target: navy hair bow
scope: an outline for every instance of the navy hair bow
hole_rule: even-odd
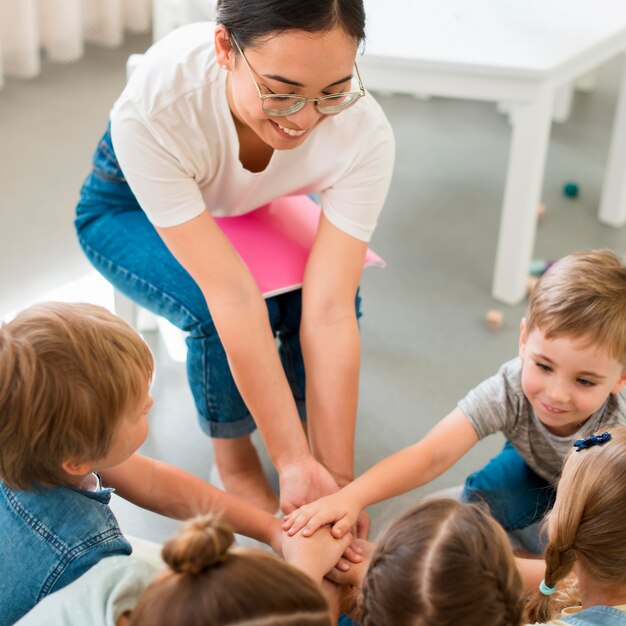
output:
[[[598,435],[593,435],[584,439],[580,439],[575,441],[573,445],[576,449],[578,451],[598,445],[601,445],[611,440],[612,436],[609,432],[605,432]]]

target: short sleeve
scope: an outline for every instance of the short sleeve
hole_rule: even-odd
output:
[[[130,100],[120,104],[113,112],[111,118],[111,137],[117,159],[125,178],[141,207],[155,226],[164,227],[176,225],[190,220],[202,213],[205,208],[205,204],[191,167],[165,148],[157,130],[147,120],[142,118]]]
[[[515,389],[511,386],[507,364],[504,364],[496,374],[482,382],[468,393],[458,404],[459,409],[465,414],[476,431],[477,435],[480,439],[500,431],[506,431],[515,420],[519,412],[517,395]]]
[[[337,183],[322,192],[322,203],[323,211],[328,220],[338,228],[361,241],[370,242],[389,189],[395,158],[395,141],[391,127],[377,103],[373,102],[374,114],[363,118],[363,125],[358,128],[360,147]]]

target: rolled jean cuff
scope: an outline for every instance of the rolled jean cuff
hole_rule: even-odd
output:
[[[199,422],[202,429],[205,433],[211,437],[228,439],[242,437],[251,434],[256,428],[255,422],[250,413],[243,418],[235,421],[221,422],[208,420],[202,416],[199,416]],[[307,418],[306,415],[306,404],[304,400],[296,400],[296,405],[301,421],[305,423]]]

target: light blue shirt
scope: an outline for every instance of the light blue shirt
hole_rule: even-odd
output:
[[[132,611],[144,590],[159,570],[155,565],[131,557],[122,556],[104,559],[73,583],[47,597],[19,621],[15,626],[93,626],[114,626],[121,615],[128,611]]]

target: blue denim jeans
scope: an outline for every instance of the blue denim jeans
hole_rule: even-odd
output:
[[[484,467],[467,478],[461,500],[468,502],[483,502],[488,505],[494,518],[508,531],[521,530],[542,519],[554,503],[555,488],[544,479],[530,469],[514,447],[507,441],[502,451]]]
[[[80,244],[91,263],[117,289],[143,307],[166,319],[188,334],[186,341],[188,347],[187,366],[188,380],[203,430],[212,437],[231,438],[250,434],[255,428],[254,421],[238,391],[230,370],[223,346],[219,338],[203,294],[193,279],[173,256],[143,212],[128,185],[117,161],[108,128],[93,155],[93,167],[82,187],[76,213],[75,224]],[[301,289],[266,299],[271,328],[278,341],[281,361],[302,419],[306,419],[305,406],[305,373],[299,338],[302,299]],[[357,315],[359,315],[359,298],[357,294]]]

